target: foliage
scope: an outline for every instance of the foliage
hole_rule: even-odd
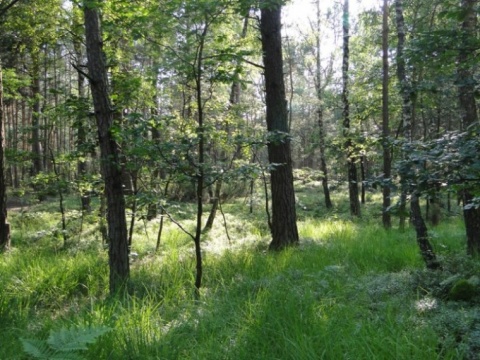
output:
[[[47,340],[28,339],[21,339],[25,353],[36,359],[47,359],[51,360],[55,359],[74,360],[86,359],[78,353],[88,349],[88,344],[92,344],[96,342],[99,337],[112,330],[107,327],[97,327],[93,328],[71,328],[69,329],[63,328],[57,331],[51,331]]]

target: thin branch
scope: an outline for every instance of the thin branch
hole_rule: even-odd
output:
[[[11,3],[7,5],[3,8],[0,9],[0,16],[2,16],[12,7],[18,2],[21,0],[12,0],[12,2]]]
[[[93,79],[86,73],[82,70],[76,65],[72,62],[71,61],[71,66],[78,72],[86,78],[91,82],[93,82]]]
[[[165,215],[167,215],[167,216],[169,219],[171,221],[181,229],[182,231],[193,239],[195,239],[195,236],[189,232],[177,221],[169,214],[163,206],[160,206],[160,207]]]

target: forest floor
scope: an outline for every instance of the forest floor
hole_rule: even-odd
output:
[[[444,215],[441,224],[429,229],[431,240],[442,264],[442,271],[426,270],[419,254],[413,230],[384,230],[381,226],[379,194],[368,193],[361,220],[349,218],[347,198],[339,189],[334,193],[335,209],[325,211],[317,181],[304,179],[297,183],[298,224],[301,240],[300,246],[278,253],[267,252],[269,234],[262,196],[237,198],[225,202],[212,230],[204,235],[204,276],[200,300],[194,298],[193,284],[195,267],[192,240],[170,221],[165,221],[159,252],[155,252],[160,218],[148,222],[137,219],[133,240],[129,293],[115,297],[108,297],[108,261],[98,229],[98,210],[82,217],[75,195],[69,196],[66,205],[68,241],[65,245],[56,198],[41,202],[10,201],[10,221],[12,225],[12,250],[0,256],[0,359],[62,358],[67,359],[228,359],[480,359],[480,263],[465,255],[465,238],[460,208]],[[194,227],[194,204],[170,203],[171,215],[187,229]]]

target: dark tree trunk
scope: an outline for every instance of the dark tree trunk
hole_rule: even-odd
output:
[[[351,135],[349,99],[349,84],[348,80],[349,64],[349,0],[344,0],[343,19],[343,50],[342,73],[343,88],[342,91],[343,113],[343,129],[345,140],[344,146],[346,151],[347,159],[347,172],[349,195],[350,211],[353,216],[361,216],[361,211],[359,198],[358,179],[356,161],[356,155],[354,149],[354,144]]]
[[[87,173],[87,164],[84,158],[87,155],[85,151],[82,147],[86,142],[87,134],[85,123],[87,121],[86,116],[87,116],[86,111],[81,111],[77,116],[77,151],[84,156],[77,161],[77,181],[81,182],[85,181],[85,177]],[[77,86],[79,101],[83,102],[85,99],[85,86],[86,80],[84,74],[80,71],[78,71]],[[91,212],[90,197],[87,191],[80,191],[82,212],[83,211]],[[73,42],[75,54],[78,60],[77,67],[81,66],[81,59],[83,58],[81,40],[75,37]]]
[[[412,219],[416,232],[417,242],[419,246],[421,255],[425,263],[427,268],[432,269],[438,269],[440,266],[432,247],[429,241],[428,231],[420,209],[419,199],[415,191],[411,194],[411,211]]]
[[[109,97],[107,73],[104,53],[102,47],[103,42],[100,25],[100,19],[97,1],[85,1],[84,8],[86,43],[89,77],[97,124],[100,149],[102,174],[104,179],[107,205],[107,217],[109,248],[110,293],[115,293],[125,287],[129,276],[129,264],[126,221],[125,212],[125,202],[123,190],[121,166],[119,162],[119,149],[111,131],[113,124],[113,111]]]
[[[31,140],[33,163],[32,175],[36,175],[40,173],[43,169],[42,152],[42,148],[40,138],[40,115],[41,111],[40,94],[40,67],[39,63],[38,54],[32,54],[32,77],[31,94],[33,102],[32,111],[32,136]]]
[[[477,23],[477,12],[476,7],[478,0],[462,0],[461,5],[463,10],[464,18],[461,29],[461,46],[458,57],[458,89],[460,109],[462,118],[462,124],[464,129],[479,121],[477,112],[475,96],[475,88],[476,86],[473,67],[476,55],[471,49],[472,39],[476,39]],[[464,218],[467,240],[467,252],[472,255],[480,255],[480,208],[468,206],[474,197],[469,189],[465,189],[463,194]]]
[[[7,220],[7,208],[6,201],[7,199],[6,190],[5,163],[4,162],[4,142],[5,118],[3,100],[3,82],[2,75],[1,58],[0,61],[0,252],[10,249],[10,225]]]
[[[389,94],[388,89],[388,74],[389,70],[388,57],[388,0],[384,0],[383,7],[383,18],[382,41],[382,53],[383,73],[382,96],[382,115],[383,119],[382,124],[383,146],[383,178],[384,182],[383,187],[383,204],[382,219],[384,228],[388,229],[391,228],[391,216],[389,210],[391,203],[390,195],[391,191],[390,187],[391,169],[391,151],[389,143],[390,132],[388,107],[389,109],[388,98]]]
[[[322,83],[321,53],[321,33],[320,0],[317,0],[316,4],[317,8],[316,51],[316,67],[315,86],[318,103],[316,113],[319,132],[320,168],[323,174],[322,181],[322,185],[326,208],[330,210],[333,206],[330,195],[328,183],[328,172],[326,160],[326,140],[324,120],[323,94],[324,87]]]
[[[403,13],[403,6],[401,0],[395,0],[398,41],[397,50],[397,75],[400,86],[400,91],[403,102],[402,111],[403,135],[406,142],[413,142],[412,127],[412,115],[413,111],[412,100],[412,92],[411,87],[407,80],[404,53],[405,31]],[[417,241],[422,256],[426,264],[427,268],[434,269],[439,268],[440,266],[429,240],[427,228],[421,212],[418,195],[415,189],[408,189],[406,175],[402,173],[401,178],[402,193],[401,200],[406,205],[407,193],[411,191],[410,210],[411,219],[415,229]],[[409,160],[409,154],[402,154],[407,161]]]
[[[400,93],[403,102],[402,107],[402,128],[404,137],[406,141],[410,141],[410,138],[413,126],[412,124],[413,108],[411,96],[411,89],[406,77],[406,69],[404,56],[405,30],[402,0],[395,0],[397,34],[398,38],[397,47],[397,76],[399,83]],[[401,176],[400,180],[401,184],[400,207],[399,212],[400,216],[399,227],[402,231],[405,227],[406,218],[407,187],[405,176]]]
[[[295,196],[294,192],[292,163],[288,123],[287,105],[283,73],[283,66],[281,32],[281,2],[264,4],[261,11],[261,19],[260,26],[265,76],[266,98],[266,114],[267,128],[271,137],[268,143],[268,151],[269,161],[273,168],[271,172],[272,220],[272,240],[270,244],[270,249],[277,250],[299,243],[299,239],[296,221]]]

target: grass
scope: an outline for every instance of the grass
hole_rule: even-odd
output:
[[[132,248],[139,256],[131,260],[131,293],[115,298],[107,297],[108,279],[107,258],[99,237],[94,216],[82,220],[81,232],[74,201],[69,204],[72,234],[68,247],[64,248],[58,232],[60,216],[51,202],[36,205],[10,214],[13,232],[13,250],[0,256],[0,330],[1,334],[0,359],[27,359],[19,339],[46,339],[50,332],[73,327],[106,327],[112,328],[81,354],[88,359],[371,359],[474,359],[480,347],[480,315],[477,310],[478,296],[469,303],[446,300],[444,283],[455,276],[469,278],[480,272],[479,263],[464,256],[465,244],[461,218],[446,218],[441,225],[430,231],[434,245],[444,265],[443,272],[425,271],[412,231],[385,230],[380,225],[375,202],[365,205],[363,220],[353,220],[343,213],[344,204],[329,213],[324,212],[307,185],[299,193],[299,227],[301,246],[278,253],[266,252],[269,237],[261,204],[251,215],[242,198],[223,205],[231,240],[226,238],[222,216],[218,215],[214,227],[204,238],[204,279],[200,301],[193,300],[194,260],[192,241],[173,224],[167,221],[159,255],[154,253],[159,220],[146,224],[138,221]],[[185,228],[193,226],[190,207],[178,206]]]

